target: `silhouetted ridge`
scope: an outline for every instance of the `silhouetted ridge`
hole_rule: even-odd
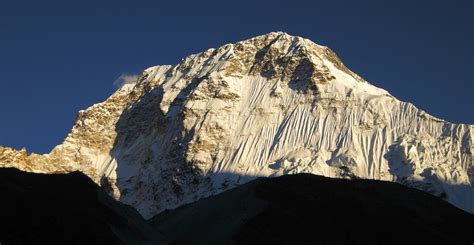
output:
[[[0,203],[0,241],[1,245],[22,244],[145,244],[155,237],[154,233],[148,228],[146,223],[135,210],[114,200],[108,196],[91,180],[81,172],[74,172],[67,174],[36,174],[23,172],[16,169],[0,169],[0,195],[2,199]]]
[[[371,180],[356,180],[334,179],[308,174],[285,175],[277,178],[261,178],[220,194],[155,216],[152,220],[155,227],[166,235],[167,242],[179,244],[222,244],[231,240],[239,244],[409,244],[415,242],[422,244],[470,244],[474,239],[472,231],[474,224],[474,216],[432,195],[394,183]]]

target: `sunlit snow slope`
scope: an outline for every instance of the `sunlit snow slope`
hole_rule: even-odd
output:
[[[452,124],[431,116],[409,103],[401,102],[382,89],[373,86],[346,68],[331,50],[305,39],[279,32],[272,33],[189,56],[176,66],[157,66],[146,69],[141,77],[134,82],[126,84],[105,101],[80,112],[71,132],[62,144],[46,155],[26,154],[25,150],[19,151],[0,147],[0,166],[11,166],[34,172],[68,172],[80,170],[113,193],[116,198],[135,207],[146,217],[150,217],[167,208],[172,208],[247,182],[256,176],[273,176],[304,172],[333,177],[350,178],[367,178],[395,181],[430,192],[470,212],[474,212],[474,148],[473,143],[474,125]]]

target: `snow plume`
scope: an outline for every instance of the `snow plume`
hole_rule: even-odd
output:
[[[137,80],[139,76],[139,74],[131,74],[123,73],[125,74],[121,74],[113,83],[113,85],[119,88],[126,84],[133,82]]]

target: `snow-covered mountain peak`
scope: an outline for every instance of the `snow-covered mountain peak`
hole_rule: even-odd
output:
[[[181,63],[172,68],[168,73],[169,76],[179,76],[186,74],[184,78],[194,76],[202,78],[207,77],[215,80],[223,77],[240,78],[247,76],[257,76],[262,77],[272,82],[278,81],[274,88],[275,96],[282,90],[281,85],[300,93],[313,94],[324,93],[328,96],[335,95],[345,96],[360,93],[370,95],[390,95],[385,90],[376,88],[348,69],[340,60],[333,51],[326,47],[318,45],[307,39],[289,35],[283,32],[273,32],[233,44],[227,44],[215,49],[208,49],[207,51],[189,56],[183,59]],[[186,82],[178,79],[170,84],[174,88],[181,88]],[[153,74],[153,68],[146,69],[146,74]],[[162,109],[167,110],[167,106],[163,104]]]
[[[449,123],[428,115],[411,104],[399,101],[384,90],[373,86],[348,69],[330,49],[300,37],[295,37],[282,32],[271,33],[188,56],[175,66],[170,65],[150,67],[135,81],[124,85],[105,101],[80,112],[71,132],[63,142],[46,155],[27,154],[8,148],[0,148],[0,166],[11,166],[34,172],[59,172],[82,171],[111,192],[118,199],[137,208],[147,218],[167,208],[172,208],[233,187],[257,176],[273,176],[304,172],[339,178],[368,178],[395,181],[424,190],[443,197],[466,210],[474,211],[473,126]]]

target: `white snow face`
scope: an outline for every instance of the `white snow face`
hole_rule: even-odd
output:
[[[470,212],[474,212],[474,148],[473,144],[474,126],[449,123],[431,116],[411,104],[399,101],[384,90],[373,86],[346,68],[331,50],[305,39],[279,32],[272,33],[189,56],[176,66],[159,66],[148,68],[137,81],[125,85],[104,102],[79,112],[75,125],[64,142],[47,155],[31,155],[0,147],[0,164],[37,172],[67,172],[77,170],[84,172],[98,183],[110,190],[116,198],[137,208],[144,217],[148,218],[160,212],[236,186],[259,176],[274,176],[304,172],[339,178],[365,178],[395,181],[439,195],[455,205]]]

